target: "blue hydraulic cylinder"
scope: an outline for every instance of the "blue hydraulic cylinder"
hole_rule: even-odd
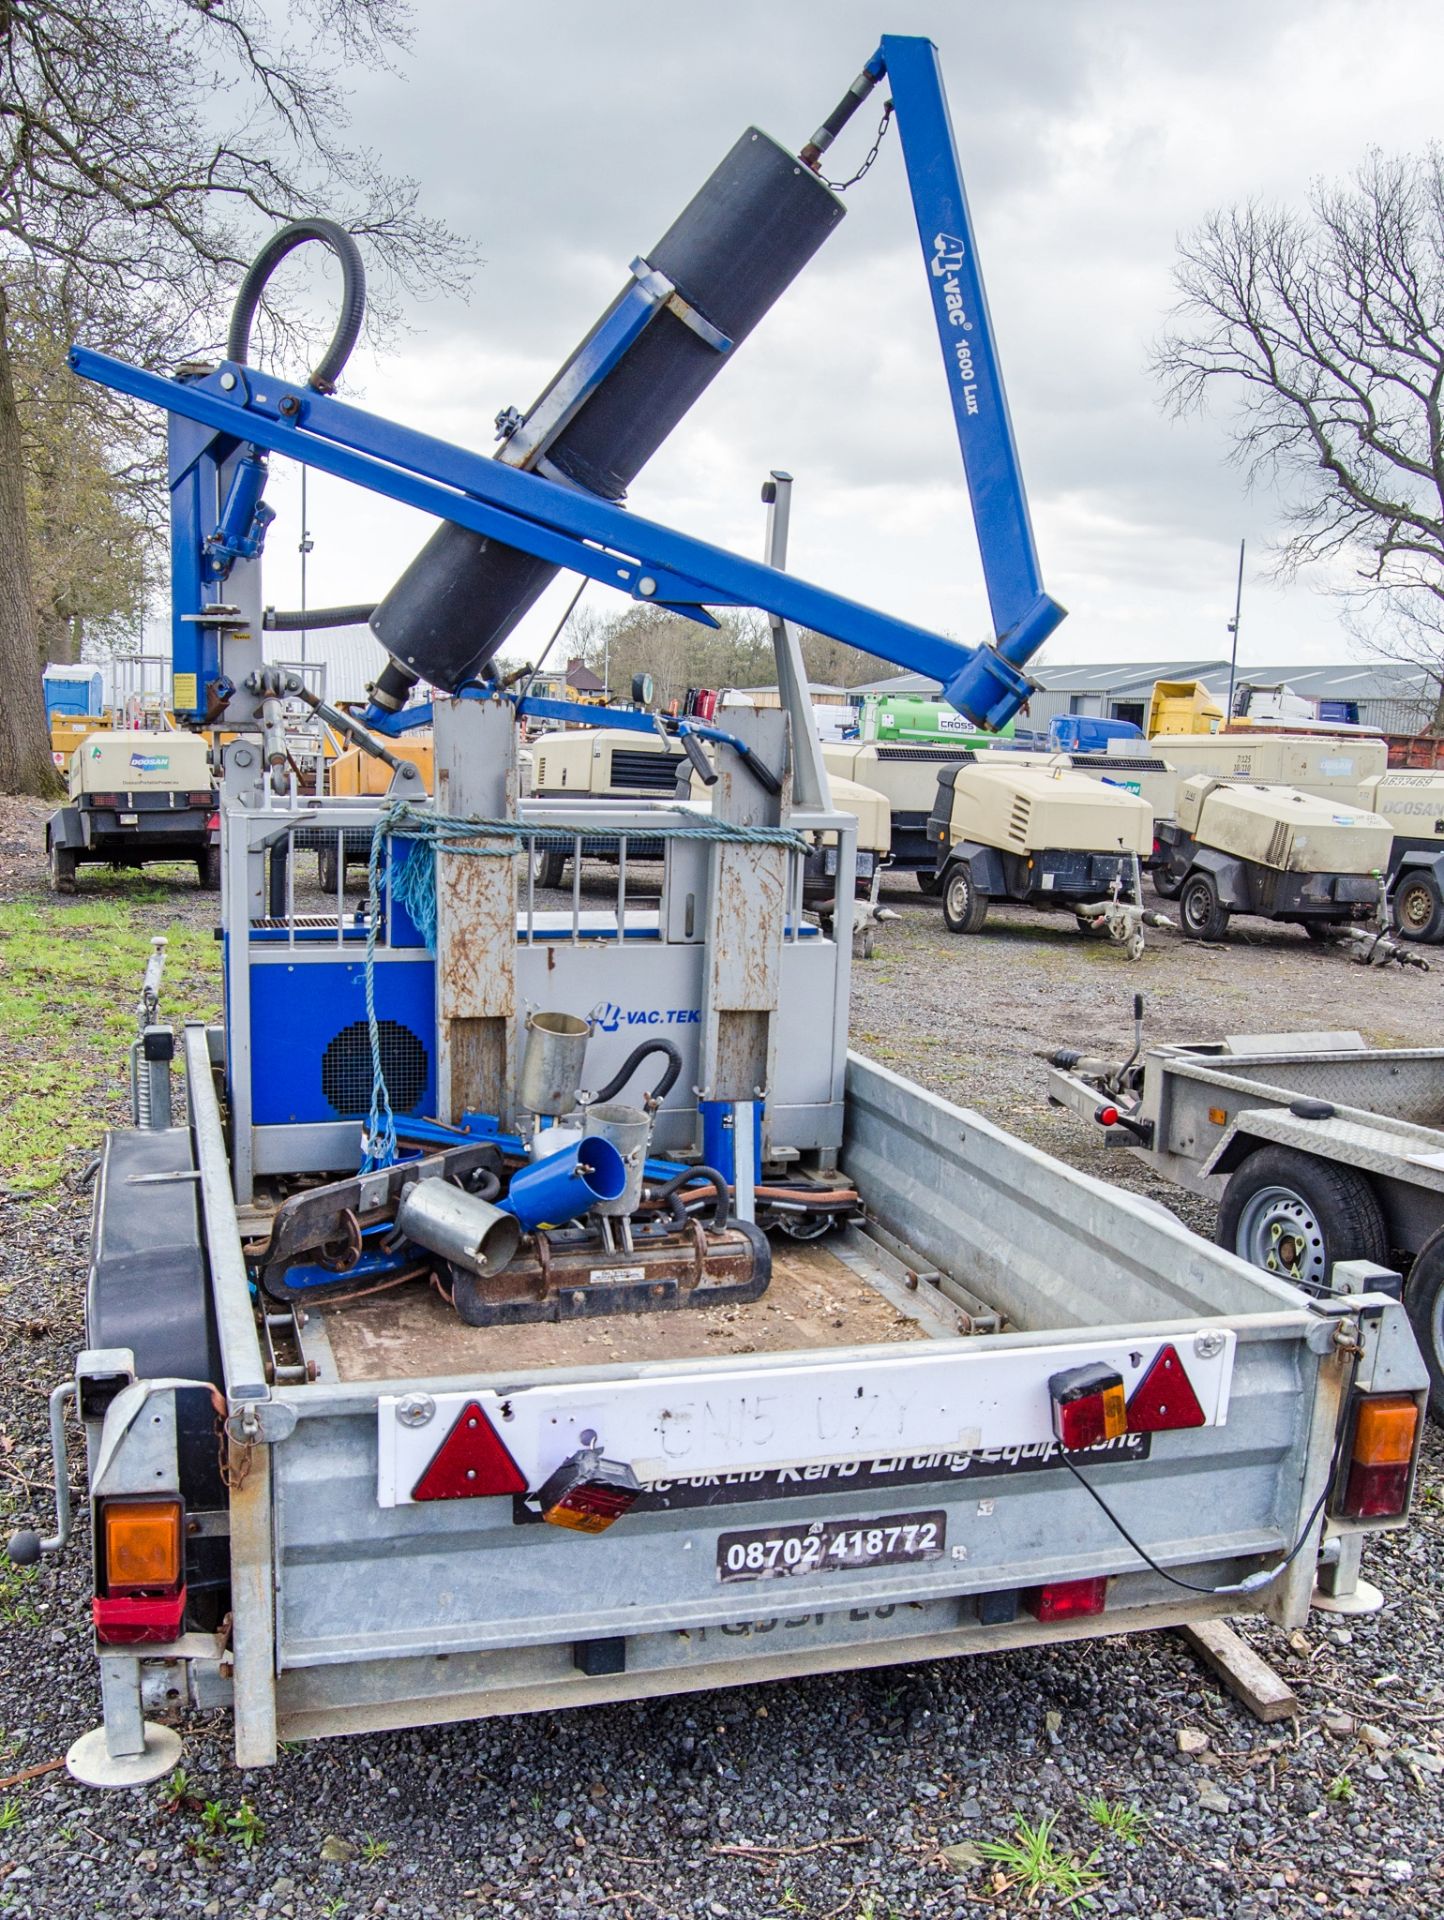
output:
[[[266,531],[274,516],[274,510],[263,502],[262,495],[268,476],[268,463],[262,450],[250,445],[233,461],[230,483],[218,523],[205,542],[205,572],[210,580],[221,581],[228,577],[237,559],[257,559],[263,551]]]
[[[704,1163],[716,1171],[732,1186],[736,1186],[736,1103],[730,1101],[699,1099],[698,1105],[702,1127],[702,1158]],[[762,1176],[762,1103],[753,1103],[753,1123],[751,1129],[753,1149],[753,1185],[759,1183]]]
[[[995,647],[977,652],[943,688],[946,699],[978,724],[997,728],[1016,713],[1032,689],[1021,669],[1066,615],[1043,589],[1020,464],[936,48],[924,37],[884,36],[880,49],[892,94],[959,443],[962,452],[996,639]]]

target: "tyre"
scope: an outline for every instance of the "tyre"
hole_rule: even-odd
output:
[[[1429,1409],[1435,1421],[1444,1424],[1444,1227],[1440,1227],[1426,1240],[1414,1259],[1405,1292],[1405,1306],[1429,1374]]]
[[[935,870],[920,869],[915,872],[916,882],[921,893],[927,898],[936,898],[941,891],[942,880]]]
[[[533,884],[541,888],[555,888],[561,885],[568,856],[563,848],[540,846],[534,849],[531,859]]]
[[[1432,872],[1421,869],[1405,872],[1393,893],[1393,915],[1396,933],[1402,940],[1435,943],[1444,935],[1444,893]]]
[[[1322,946],[1332,943],[1340,930],[1337,922],[1315,918],[1309,918],[1299,922],[1311,944]]]
[[[210,845],[197,858],[198,881],[201,890],[212,892],[219,891],[221,883],[221,853],[218,845]]]
[[[950,931],[957,934],[975,934],[981,930],[987,915],[989,896],[977,887],[967,861],[959,861],[948,870],[941,883],[944,921]]]
[[[76,879],[78,862],[75,850],[52,844],[49,853],[49,874],[51,890],[59,894],[72,894],[76,892]]]
[[[1256,1150],[1230,1177],[1223,1196],[1215,1238],[1218,1243],[1254,1264],[1315,1292],[1325,1289],[1336,1261],[1364,1259],[1387,1265],[1388,1238],[1379,1201],[1370,1182],[1359,1172],[1292,1149],[1272,1146]]]
[[[1204,941],[1221,941],[1226,937],[1230,911],[1221,904],[1214,878],[1204,870],[1190,873],[1183,883],[1178,897],[1182,933],[1188,938]]]
[[[319,848],[317,853],[318,883],[321,890],[328,894],[334,895],[337,887],[337,852],[334,846]]]
[[[1158,897],[1166,901],[1176,901],[1182,889],[1182,881],[1174,877],[1162,867],[1153,869],[1150,876],[1154,890]]]

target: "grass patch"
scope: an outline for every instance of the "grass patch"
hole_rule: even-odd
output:
[[[1142,1810],[1136,1802],[1111,1801],[1102,1795],[1086,1801],[1086,1811],[1090,1819],[1107,1832],[1130,1847],[1139,1845],[1151,1826],[1150,1816]]]
[[[164,933],[169,943],[161,1015],[172,1022],[219,1017],[221,955],[209,929],[172,919],[164,910],[176,897],[166,888],[138,879],[123,888],[51,902],[28,900],[0,904],[0,1058],[8,1095],[0,1113],[0,1181],[14,1193],[40,1193],[56,1183],[75,1155],[97,1147],[104,1125],[123,1116],[126,1094],[126,1051],[135,1031],[135,1009],[153,934]]]
[[[1051,1838],[1058,1815],[1049,1813],[1033,1826],[1022,1815],[1016,1816],[1014,1837],[1006,1841],[981,1843],[977,1851],[999,1869],[996,1891],[1016,1886],[1031,1902],[1049,1894],[1062,1906],[1075,1909],[1092,1907],[1091,1891],[1101,1884],[1101,1877],[1093,1868],[1098,1856],[1096,1849],[1081,1861],[1071,1849],[1055,1847]]]

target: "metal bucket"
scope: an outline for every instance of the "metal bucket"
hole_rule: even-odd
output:
[[[509,1213],[438,1177],[420,1179],[405,1189],[398,1206],[396,1221],[399,1231],[409,1239],[474,1274],[483,1277],[500,1272],[514,1256],[521,1236],[517,1220]]]
[[[582,1075],[587,1045],[593,1031],[591,1022],[561,1011],[530,1012],[526,1020],[526,1041],[518,1086],[518,1103],[530,1113],[558,1118],[571,1112],[575,1106]]]
[[[628,1217],[636,1211],[640,1201],[653,1125],[651,1116],[642,1109],[618,1102],[600,1102],[586,1108],[584,1130],[585,1136],[605,1138],[618,1150],[626,1170],[626,1185],[618,1199],[598,1202],[592,1211],[603,1217]]]
[[[514,1172],[502,1207],[529,1232],[544,1226],[561,1226],[592,1210],[598,1201],[613,1202],[620,1198],[626,1185],[626,1172],[619,1152],[609,1141],[596,1136]]]

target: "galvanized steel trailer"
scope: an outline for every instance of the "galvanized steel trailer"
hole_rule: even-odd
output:
[[[1255,1609],[1295,1626],[1307,1612],[1326,1509],[1341,1505],[1360,1396],[1417,1397],[1423,1374],[1401,1307],[1374,1291],[1312,1298],[1193,1236],[1159,1208],[1103,1186],[858,1055],[848,1057],[843,1165],[865,1194],[868,1219],[827,1245],[828,1286],[852,1288],[848,1322],[806,1347],[711,1356],[691,1313],[614,1322],[603,1350],[546,1365],[528,1329],[466,1330],[419,1298],[403,1309],[332,1308],[296,1313],[289,1349],[256,1314],[215,1079],[221,1035],[193,1026],[184,1033],[187,1127],[133,1137],[162,1144],[162,1163],[129,1176],[197,1211],[224,1401],[220,1502],[187,1506],[188,1564],[211,1542],[229,1563],[225,1604],[212,1631],[185,1630],[166,1643],[100,1646],[107,1778],[174,1757],[147,1711],[227,1705],[241,1765],[267,1765],[278,1741],[626,1698],[1167,1626]],[[510,1495],[417,1502],[409,1490],[469,1409],[480,1412],[533,1486],[589,1432],[637,1466],[648,1494],[598,1537],[537,1524]],[[139,1378],[115,1351],[82,1354],[77,1372],[95,1502],[175,1484],[196,1388]],[[1049,1382],[1079,1367],[1114,1367],[1131,1397],[1167,1348],[1182,1367],[1205,1425],[1129,1434],[1064,1462],[1051,1429]],[[883,1339],[854,1344],[862,1295],[886,1310]],[[679,1351],[641,1358],[663,1321]],[[830,1563],[789,1541],[845,1543]],[[390,1371],[405,1354],[428,1355],[427,1370]],[[506,1334],[531,1338],[512,1360]],[[766,1299],[746,1313],[765,1327]]]
[[[1211,1043],[1180,1043],[1142,1049],[1140,1037],[1129,1059],[1112,1063],[1065,1050],[1055,1054],[1048,1078],[1049,1098],[1103,1127],[1110,1142],[1127,1148],[1166,1178],[1220,1204],[1218,1240],[1240,1256],[1314,1291],[1327,1286],[1336,1262],[1363,1259],[1390,1270],[1407,1308],[1429,1370],[1434,1415],[1444,1419],[1444,1048],[1368,1048],[1359,1032],[1246,1034]]]

